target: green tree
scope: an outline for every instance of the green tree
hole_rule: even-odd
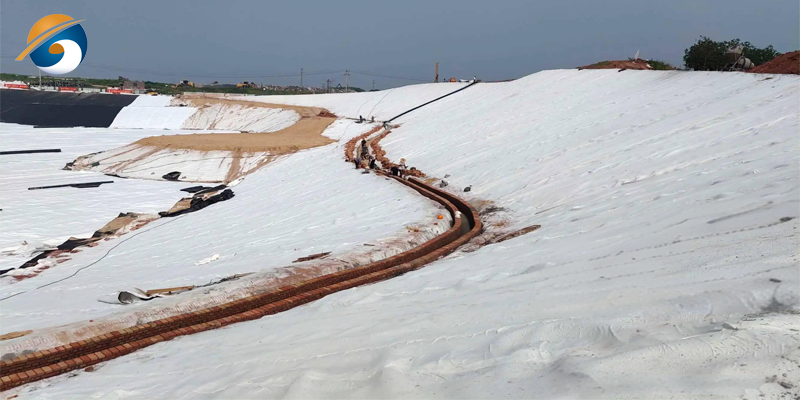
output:
[[[721,70],[724,66],[726,62],[725,55],[726,48],[724,43],[715,41],[702,35],[699,41],[686,50],[683,58],[686,68],[697,70]]]
[[[719,42],[713,40],[705,36],[701,36],[697,43],[686,49],[683,59],[686,67],[690,69],[699,70],[722,70],[725,66],[728,60],[725,56],[726,51],[731,47],[742,46],[743,50],[743,55],[748,58],[756,65],[760,65],[769,61],[782,54],[775,51],[772,45],[763,48],[759,48],[746,41],[744,42],[737,38],[732,40]]]
[[[656,60],[652,59],[653,60],[648,60],[648,63],[652,66],[654,70],[675,70],[676,68],[670,64],[664,61],[660,60]]]
[[[758,48],[752,45],[748,42],[741,43],[744,56],[748,58],[756,65],[761,65],[765,63],[770,61],[781,54],[774,49],[772,45],[768,45],[767,47],[763,48]]]

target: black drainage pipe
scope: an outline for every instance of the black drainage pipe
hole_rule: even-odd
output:
[[[474,81],[466,86],[452,92],[439,97],[417,106],[410,109],[386,121],[387,123],[418,109],[432,103],[454,94],[464,90],[478,83],[478,81]]]
[[[60,153],[62,149],[37,149],[35,150],[24,150],[4,151],[0,151],[0,155],[24,154],[43,153]]]

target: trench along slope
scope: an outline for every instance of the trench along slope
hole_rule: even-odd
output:
[[[150,345],[176,337],[218,328],[231,324],[257,319],[296,307],[339,291],[392,278],[420,268],[451,253],[480,233],[482,225],[477,212],[459,198],[426,185],[418,181],[406,181],[399,178],[393,178],[397,181],[445,207],[453,219],[453,224],[447,231],[415,248],[388,258],[362,266],[325,275],[309,280],[199,311],[167,318],[75,342],[66,345],[0,361],[3,373],[0,390],[5,390],[119,357]]]
[[[437,210],[435,207],[423,221],[428,221],[428,217],[434,217],[431,223],[412,222],[403,218],[403,225],[397,225],[404,233],[395,233],[394,229],[384,235],[377,234],[375,230],[371,230],[372,234],[364,238],[364,248],[358,247],[346,252],[336,252],[334,257],[310,264],[303,264],[284,268],[282,264],[275,264],[274,273],[255,274],[246,281],[242,280],[224,290],[216,286],[211,293],[203,293],[199,290],[192,294],[193,298],[164,305],[161,301],[153,306],[128,313],[124,312],[107,314],[99,319],[97,315],[90,317],[78,317],[79,321],[65,320],[49,325],[37,327],[25,324],[25,329],[38,328],[21,344],[16,342],[14,350],[7,347],[0,354],[5,354],[39,348],[45,343],[52,347],[115,330],[122,330],[134,325],[173,315],[178,312],[183,313],[197,311],[204,308],[256,294],[283,286],[296,283],[340,270],[362,265],[388,257],[407,249],[420,245],[441,232],[442,220],[435,219]],[[297,176],[304,174],[298,171],[298,175],[285,175],[288,170],[301,170],[301,168],[286,167],[286,162],[294,166],[307,164],[305,160],[312,159],[316,162],[339,162],[339,150],[330,145],[288,158],[250,179],[249,185],[262,185],[266,182],[277,182],[276,177],[293,177],[292,181],[297,181]],[[151,286],[138,281],[136,286],[146,289],[161,288],[169,286],[182,286],[206,283],[208,279],[188,282],[182,280],[168,284],[162,284],[153,282],[168,278],[162,273],[153,279],[142,279],[146,282],[151,281]],[[220,270],[220,277],[261,270],[262,264],[250,262],[241,262],[238,267],[226,271]],[[351,132],[355,130],[349,121],[338,121],[325,134],[332,137],[341,137],[336,130],[343,131],[350,127]],[[117,266],[122,267],[123,264],[145,264],[151,268],[154,262],[131,256],[128,263],[117,261]],[[245,195],[236,201],[244,200],[242,209],[256,209],[252,206],[265,206],[261,201],[248,203]],[[187,279],[191,280],[193,273],[208,274],[204,266],[194,271],[187,265]],[[371,208],[375,205],[383,204],[384,198],[378,203],[369,203],[368,195],[359,201],[364,206]],[[251,214],[252,218],[272,218],[273,211]],[[223,258],[235,256],[238,251],[224,253],[218,249],[203,255],[203,257],[217,251]],[[218,218],[212,220],[218,222],[224,219],[231,219],[241,211],[231,210],[223,219]],[[186,252],[174,259],[200,260],[200,257],[194,257]],[[209,226],[214,226],[216,235],[222,235],[226,231],[217,224],[209,223]],[[111,286],[104,293],[129,288],[123,285]],[[119,268],[112,273],[117,276],[135,276],[136,272],[128,275]],[[304,188],[294,193],[303,193],[305,200],[314,195]],[[171,264],[170,269],[183,269],[185,263],[178,262]],[[334,157],[323,160],[316,154],[335,153]],[[383,219],[391,219],[391,212],[379,211]],[[213,209],[201,211],[205,214],[219,214],[220,210]],[[328,176],[334,176],[339,173],[333,168]],[[332,195],[325,188],[324,199]],[[407,194],[401,190],[393,196],[398,196]],[[331,182],[327,180],[312,180],[309,182]],[[295,219],[295,223],[285,225],[304,225]],[[95,287],[92,292],[98,294],[103,294]],[[174,230],[183,234],[189,234],[185,230]],[[353,186],[353,180],[342,186]],[[338,171],[346,170],[348,174],[352,171],[348,168],[343,168]],[[314,241],[314,246],[327,244]],[[243,251],[238,257],[246,256],[247,251]],[[94,302],[94,295],[85,299]],[[167,259],[161,258],[156,262],[163,263]],[[165,250],[165,257],[169,258],[169,251]],[[150,241],[154,244],[163,244],[159,241]],[[295,194],[285,198],[298,198]],[[278,168],[279,172],[275,172],[272,167]],[[307,204],[300,200],[299,205]],[[360,178],[360,174],[352,174]],[[350,242],[350,240],[344,240],[340,242]],[[266,248],[270,245],[266,244],[262,248]],[[13,346],[5,342],[5,346]],[[26,347],[29,343],[34,347]],[[125,282],[123,279],[115,282]],[[360,238],[355,241],[360,243]],[[333,240],[338,245],[339,241]],[[154,253],[161,252],[157,249]],[[88,306],[83,309],[93,308]],[[233,232],[239,232],[234,228]]]

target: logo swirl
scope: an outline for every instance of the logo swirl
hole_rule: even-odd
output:
[[[83,20],[75,20],[69,16],[61,14],[51,14],[37,21],[30,30],[28,37],[28,47],[15,59],[18,61],[23,60],[28,54],[36,66],[42,71],[48,74],[59,75],[69,73],[79,66],[86,54],[87,48],[87,38],[84,30],[80,24]]]

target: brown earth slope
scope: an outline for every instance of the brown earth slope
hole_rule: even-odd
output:
[[[652,70],[653,68],[644,60],[630,60],[608,61],[604,61],[589,65],[580,67],[578,67],[578,70],[589,69],[619,69],[642,70]]]
[[[188,102],[195,107],[201,107],[213,104],[226,104],[253,107],[276,108],[293,110],[301,116],[300,120],[291,126],[275,132],[267,133],[228,133],[222,134],[212,133],[181,135],[173,135],[155,136],[142,139],[135,143],[144,146],[175,149],[186,149],[204,151],[238,151],[246,153],[269,152],[274,155],[294,152],[300,150],[325,145],[335,141],[320,135],[336,118],[325,109],[313,107],[303,107],[237,100],[212,98],[188,98]]]
[[[756,67],[749,71],[753,73],[787,74],[800,74],[800,50],[781,55],[766,63]]]
[[[233,161],[225,178],[226,183],[255,171],[282,155],[290,154],[301,150],[325,145],[336,141],[320,135],[338,117],[323,108],[296,106],[220,98],[184,96],[181,101],[198,108],[214,105],[232,105],[255,108],[271,108],[292,110],[300,114],[300,120],[288,127],[274,132],[262,133],[209,133],[154,136],[141,139],[133,144],[149,149],[147,155],[133,160],[133,162],[142,161],[148,156],[164,150],[191,150],[203,152],[216,151],[229,151]],[[268,153],[269,157],[245,169],[241,162],[242,158],[253,156],[262,153]]]

